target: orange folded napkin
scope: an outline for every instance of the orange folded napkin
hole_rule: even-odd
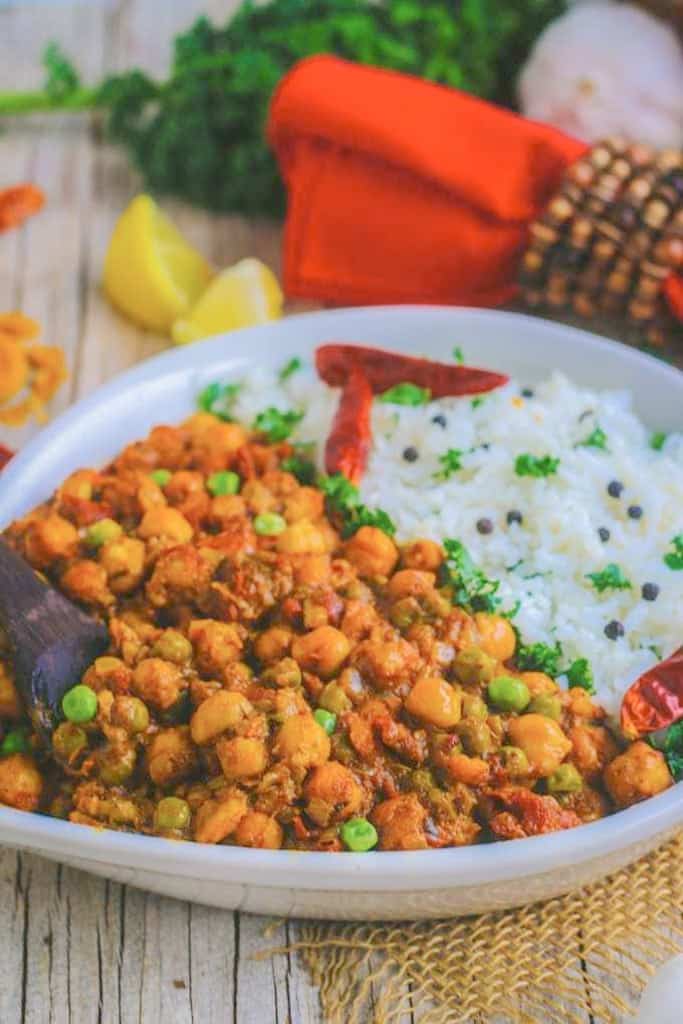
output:
[[[326,55],[302,61],[283,79],[272,100],[267,134],[278,158],[289,196],[284,246],[284,284],[287,295],[339,304],[401,302],[497,305],[515,296],[520,259],[527,243],[529,226],[557,190],[566,168],[588,150],[586,145],[551,127],[531,121],[456,90],[394,72],[354,64]],[[683,304],[683,281],[669,281],[668,296],[671,305]]]

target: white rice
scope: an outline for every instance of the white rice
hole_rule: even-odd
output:
[[[580,657],[589,659],[600,699],[615,711],[622,693],[642,672],[682,644],[683,571],[670,570],[662,559],[675,535],[683,532],[683,434],[669,435],[661,452],[649,447],[651,432],[633,413],[627,392],[594,392],[577,387],[557,373],[534,389],[534,398],[522,399],[516,381],[490,394],[474,409],[470,398],[446,399],[415,408],[374,402],[373,419],[374,445],[360,494],[367,505],[384,509],[396,523],[398,541],[420,537],[460,539],[488,578],[499,580],[503,609],[522,602],[514,621],[525,642],[561,643],[563,667]],[[321,383],[311,369],[304,368],[282,383],[270,371],[255,370],[245,382],[234,408],[236,417],[250,423],[266,406],[307,411],[292,439],[317,442],[320,462],[339,394]],[[522,453],[560,458],[557,474],[541,479],[517,476],[514,459]],[[617,563],[633,588],[598,593],[585,574],[603,570],[608,563]],[[449,447],[464,450],[463,469],[444,482],[435,479],[440,457]],[[598,425],[606,432],[608,451],[576,446]],[[610,641],[603,630],[612,619],[623,623],[625,635]],[[645,581],[659,585],[658,600],[648,603],[640,594]],[[620,480],[625,487],[619,500],[607,495],[609,481]],[[476,523],[484,516],[495,524],[491,535],[478,533]],[[514,509],[523,513],[523,525],[507,525],[507,511]],[[417,448],[419,460],[408,463],[402,454],[409,445]],[[638,520],[628,517],[627,508],[641,505],[644,515]],[[610,539],[604,544],[597,533],[600,526],[610,530]],[[446,428],[432,421],[437,412],[446,416]]]

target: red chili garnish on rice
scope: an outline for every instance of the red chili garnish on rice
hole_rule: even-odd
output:
[[[14,453],[8,448],[0,444],[0,471],[6,466],[13,457]]]
[[[631,740],[668,726],[683,718],[683,646],[671,656],[643,674],[627,691],[623,698],[621,710],[621,724],[624,734]]]
[[[325,451],[325,461],[326,471],[330,474],[341,473],[354,484],[358,484],[366,467],[372,440],[371,425],[372,389],[365,374],[358,368],[352,367],[343,388],[330,434],[327,440]]]
[[[449,397],[488,392],[507,383],[509,379],[506,375],[460,365],[444,364],[378,349],[344,344],[328,344],[319,347],[316,352],[316,365],[319,376],[330,386],[345,386],[352,368],[356,367],[363,371],[374,394],[380,394],[401,383],[408,382],[428,390],[433,398]]]
[[[31,183],[27,183],[0,190],[0,232],[19,226],[29,217],[38,212],[42,207],[45,201],[45,196],[41,189]]]

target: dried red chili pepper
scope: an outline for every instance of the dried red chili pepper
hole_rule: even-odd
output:
[[[0,445],[0,471],[6,466],[13,457],[14,453],[8,448],[1,444]]]
[[[342,344],[328,344],[319,347],[316,352],[316,365],[319,376],[328,384],[334,386],[344,386],[353,367],[361,369],[366,376],[374,394],[379,394],[400,383],[408,382],[429,390],[433,398],[483,393],[499,387],[507,383],[509,379],[506,375],[459,365],[444,364],[379,349]]]
[[[26,219],[39,211],[45,203],[45,196],[41,189],[31,183],[27,183],[0,190],[0,232],[19,226]]]
[[[683,646],[671,656],[643,674],[629,687],[622,701],[621,714],[621,724],[624,734],[631,740],[672,724],[683,717]]]
[[[361,370],[352,366],[345,381],[330,435],[326,441],[325,456],[326,471],[330,474],[341,473],[354,484],[358,484],[366,467],[372,441],[371,424],[372,390],[367,378]]]

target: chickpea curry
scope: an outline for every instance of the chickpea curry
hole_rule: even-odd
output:
[[[545,672],[521,670],[516,661],[517,635],[508,617],[458,600],[443,546],[422,538],[397,546],[386,518],[356,505],[346,518],[340,512],[341,479],[321,485],[289,442],[200,411],[179,427],[158,426],[102,471],[86,469],[71,474],[52,499],[6,531],[11,545],[66,595],[107,623],[112,644],[64,697],[62,720],[46,750],[28,725],[13,681],[9,651],[0,645],[0,802],[87,825],[215,844],[322,851],[415,850],[525,837],[575,827],[653,795],[674,784],[664,754],[643,740],[627,743],[584,688],[563,688]]]

